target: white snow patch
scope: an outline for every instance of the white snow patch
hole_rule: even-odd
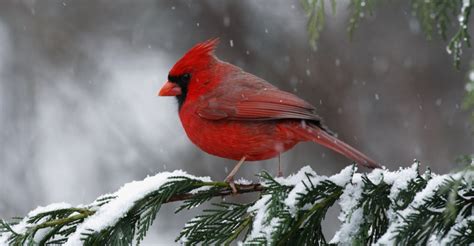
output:
[[[330,242],[331,243],[346,245],[350,245],[351,244],[350,240],[353,234],[357,233],[357,229],[362,221],[363,212],[361,208],[355,209],[361,197],[362,193],[362,175],[358,173],[354,173],[352,177],[352,183],[350,183],[345,187],[344,191],[339,200],[339,203],[341,207],[341,212],[338,218],[343,223]]]
[[[339,173],[332,176],[328,179],[337,185],[343,187],[348,183],[350,182],[353,175],[357,169],[357,167],[355,166],[347,166],[339,172]]]
[[[339,229],[331,240],[330,244],[336,243],[335,244],[347,245],[351,245],[351,241],[352,237],[355,233],[357,233],[360,223],[361,224],[363,216],[363,212],[362,209],[356,209],[351,215],[351,217],[349,223],[346,223]]]
[[[408,186],[409,182],[415,179],[418,175],[418,169],[419,165],[415,162],[411,167],[402,169],[401,167],[398,171],[397,171],[393,173],[396,178],[393,180],[389,196],[389,197],[393,204],[401,191],[409,187]],[[388,217],[390,221],[395,220],[397,216],[398,215],[394,212],[392,207],[390,207],[387,212],[387,217]]]
[[[245,179],[242,177],[240,178],[233,183],[243,185],[249,185],[253,184],[253,182],[249,180]]]
[[[315,176],[317,175],[315,171],[309,166],[305,166],[299,170],[296,174],[292,174],[285,178],[283,177],[279,177],[275,178],[275,181],[279,182],[280,184],[289,186],[293,186],[305,179],[306,179],[306,174],[312,175]]]
[[[203,186],[201,187],[200,187],[190,191],[189,193],[192,194],[197,194],[197,193],[206,191],[210,189],[212,187],[210,186]]]
[[[63,203],[55,203],[45,206],[40,206],[33,210],[28,213],[28,217],[32,217],[42,213],[44,213],[56,210],[63,209],[67,209],[72,207],[70,204],[62,202]]]
[[[269,239],[271,234],[271,223],[269,226],[269,224],[265,222],[266,217],[265,217],[268,207],[268,203],[271,198],[271,195],[265,195],[260,199],[252,206],[248,209],[249,214],[250,213],[254,213],[255,215],[252,226],[252,230],[247,240],[250,241],[253,239],[261,237],[265,237],[265,238]]]
[[[409,168],[401,169],[395,172],[391,172],[393,175],[392,185],[389,197],[392,201],[395,200],[401,190],[407,189],[409,182],[414,179],[418,176],[418,170],[419,164],[415,163]]]

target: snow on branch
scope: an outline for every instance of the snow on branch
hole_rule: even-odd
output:
[[[416,161],[411,167],[393,171],[377,169],[368,174],[356,173],[356,166],[348,166],[339,173],[330,177],[319,175],[308,166],[293,175],[275,178],[265,172],[259,174],[262,183],[241,182],[237,185],[238,193],[259,192],[260,196],[251,203],[228,203],[221,200],[187,223],[175,241],[185,244],[225,244],[241,240],[244,245],[257,244],[284,244],[290,243],[313,245],[327,244],[327,240],[322,231],[321,223],[328,209],[338,201],[341,206],[340,220],[343,224],[329,243],[340,244],[379,244],[383,245],[402,244],[474,244],[474,191],[473,187],[474,163],[453,174],[436,175],[427,170],[424,174],[419,174],[419,165]],[[148,178],[126,184],[115,193],[101,196],[89,205],[74,206],[64,203],[54,204],[32,210],[26,217],[8,221],[0,220],[0,245],[14,244],[19,245],[30,244],[101,245],[105,244],[120,245],[140,244],[164,203],[181,201],[176,211],[194,208],[214,198],[228,195],[233,192],[227,183],[211,181],[209,177],[196,177],[179,170],[172,172],[164,172]]]

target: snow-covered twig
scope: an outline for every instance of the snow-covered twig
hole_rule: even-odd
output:
[[[419,173],[419,163],[415,162],[413,166],[395,171],[377,169],[368,174],[355,173],[355,166],[349,166],[332,176],[319,175],[308,166],[293,175],[275,178],[265,172],[259,174],[262,183],[241,182],[237,185],[238,193],[260,192],[260,197],[248,203],[228,203],[221,200],[187,223],[176,240],[184,244],[228,244],[240,239],[244,245],[262,244],[267,245],[288,244],[319,245],[327,243],[321,224],[329,208],[338,200],[341,206],[340,218],[342,225],[330,242],[343,245],[356,244],[368,245],[419,244],[448,244],[452,241],[468,245],[474,243],[473,217],[474,205],[474,165],[470,164],[456,173],[437,175],[428,170],[423,174]],[[230,186],[224,182],[215,182],[206,177],[198,177],[179,171],[161,173],[143,180],[129,183],[114,193],[101,196],[91,204],[74,207],[66,203],[54,204],[31,211],[25,218],[8,222],[0,220],[0,244],[22,245],[26,244],[107,245],[128,245],[142,241],[164,202],[182,201],[175,212],[196,207],[214,198],[233,194]]]
[[[148,209],[170,202],[186,201],[182,206],[186,207],[191,203],[202,200],[209,200],[214,197],[223,197],[233,194],[240,194],[263,191],[264,187],[257,183],[236,183],[237,193],[233,193],[231,188],[226,182],[215,182],[206,177],[198,177],[190,175],[180,170],[176,171],[160,173],[152,177],[148,177],[141,181],[134,181],[125,185],[115,193],[103,195],[90,204],[73,207],[67,203],[52,204],[45,207],[38,207],[21,220],[8,223],[0,219],[0,244],[24,244],[30,242],[44,243],[48,242],[63,243],[67,245],[82,245],[85,238],[114,227],[129,216],[132,211],[138,209],[137,205],[149,200],[158,199],[157,203],[141,208],[145,218]],[[138,228],[148,229],[147,225],[138,223]],[[146,231],[142,231],[143,238]]]

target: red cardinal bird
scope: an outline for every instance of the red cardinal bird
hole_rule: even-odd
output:
[[[193,143],[206,152],[221,157],[240,161],[225,180],[232,185],[233,177],[240,166],[245,161],[256,161],[272,158],[290,149],[299,142],[310,141],[320,144],[341,154],[361,165],[371,168],[379,168],[378,164],[357,150],[333,136],[326,126],[322,123],[322,119],[315,113],[315,108],[307,102],[290,93],[280,90],[268,82],[233,65],[220,60],[213,54],[219,39],[212,39],[196,45],[187,52],[171,69],[168,76],[168,80],[158,93],[159,96],[175,96],[178,102],[180,119],[187,135]]]

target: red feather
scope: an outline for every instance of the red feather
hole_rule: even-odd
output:
[[[187,93],[186,98],[179,112],[180,118],[184,128],[191,141],[203,150],[211,154],[230,159],[239,160],[244,156],[248,160],[262,160],[271,158],[290,149],[299,142],[306,141],[313,141],[333,150],[362,165],[372,168],[379,167],[377,163],[352,147],[331,135],[330,131],[323,125],[322,120],[315,112],[315,108],[311,104],[288,92],[282,91],[264,80],[246,72],[235,66],[219,60],[213,53],[219,40],[215,39],[196,45],[177,62],[170,72],[170,76],[179,76],[185,73],[189,73],[191,77],[186,89]]]
[[[214,59],[214,52],[219,42],[219,38],[215,38],[209,40],[202,43],[198,43],[193,47],[179,60],[177,62],[170,71],[169,73],[171,76],[175,76],[180,75],[184,73],[191,73],[195,71],[206,67],[212,63],[210,62]]]

